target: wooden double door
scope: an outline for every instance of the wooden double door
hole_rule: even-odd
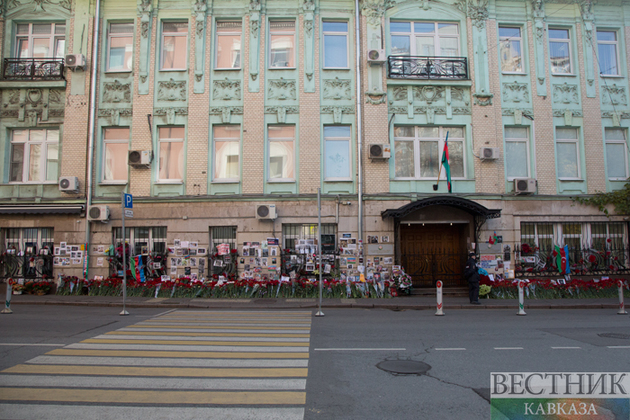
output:
[[[434,287],[436,280],[442,280],[445,286],[464,286],[465,282],[462,273],[466,258],[466,248],[464,230],[467,226],[466,224],[447,224],[413,224],[409,226],[401,223],[400,234],[401,263],[406,273],[412,276],[414,287]]]

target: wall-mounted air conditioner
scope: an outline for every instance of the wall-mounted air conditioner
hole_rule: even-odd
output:
[[[276,205],[274,204],[263,204],[256,206],[256,218],[263,220],[274,220],[277,218]]]
[[[84,68],[86,64],[86,60],[84,55],[82,54],[68,54],[65,56],[65,60],[64,65],[72,69],[80,68]]]
[[[77,177],[60,177],[58,182],[59,190],[66,193],[79,193],[79,181]]]
[[[491,147],[482,147],[479,152],[479,156],[481,160],[494,160],[499,159],[499,148]]]
[[[88,214],[88,220],[93,221],[100,221],[104,223],[108,221],[110,214],[109,207],[106,205],[94,205],[89,207]]]
[[[385,50],[383,49],[370,49],[367,53],[367,61],[371,63],[381,63],[385,62],[387,58],[386,59]]]
[[[134,151],[129,151],[128,156],[128,160],[129,164],[135,167],[149,167],[152,160],[152,151],[142,151],[132,150]]]
[[[389,144],[371,144],[369,147],[369,159],[389,159],[391,156],[391,149]]]
[[[517,194],[532,194],[536,193],[537,183],[536,179],[530,178],[514,178],[514,192]]]

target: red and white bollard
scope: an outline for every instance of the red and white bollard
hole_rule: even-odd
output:
[[[617,314],[623,315],[627,314],[624,303],[624,283],[621,279],[617,281],[618,286],[619,300],[619,310]]]
[[[12,289],[13,279],[9,279],[7,282],[6,293],[5,307],[4,309],[0,311],[1,314],[11,314],[14,312],[10,309],[10,305],[12,293]]]
[[[519,309],[517,313],[517,315],[523,316],[527,314],[525,313],[524,308],[524,290],[525,282],[524,282],[520,280],[518,282],[518,291],[519,305]]]
[[[437,310],[435,315],[438,316],[444,316],[443,309],[443,284],[441,280],[438,280],[436,283],[437,293],[436,291],[437,301]]]

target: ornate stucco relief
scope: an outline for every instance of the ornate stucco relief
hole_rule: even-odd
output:
[[[117,80],[114,80],[114,82],[108,83],[103,83],[103,90],[102,103],[131,103],[131,83],[121,83]]]
[[[355,111],[353,106],[321,106],[321,113],[333,113],[333,119],[334,123],[338,124],[342,122],[342,116],[345,112],[345,114],[353,114]]]
[[[177,115],[184,116],[188,115],[188,107],[173,108],[175,107],[170,107],[168,108],[155,108],[153,114],[154,116],[158,116],[165,117],[166,121],[166,124],[171,125],[175,124],[175,118]]]
[[[295,80],[287,80],[283,78],[275,79],[269,80],[268,85],[268,91],[267,93],[268,99],[285,100],[297,100],[297,89]]]
[[[186,81],[175,81],[172,78],[168,81],[164,81],[158,82],[158,86],[157,99],[165,101],[186,101]]]
[[[618,86],[614,83],[612,86],[608,85],[601,86],[602,94],[602,104],[607,105],[627,105],[627,100],[626,91],[624,87]]]
[[[337,78],[330,80],[323,80],[323,98],[326,99],[341,100],[345,99],[350,100],[352,99],[351,88],[351,80],[344,80]]]
[[[565,84],[553,84],[553,103],[572,104],[579,104],[578,86],[573,84],[563,83]]]
[[[286,114],[299,114],[299,107],[295,106],[266,106],[264,112],[267,114],[277,114],[277,123],[286,123]]]
[[[213,82],[213,100],[241,100],[241,80],[229,80],[227,77],[223,80],[217,80]]]
[[[519,83],[516,82],[512,83],[503,83],[503,100],[507,102],[519,103],[523,102],[528,104],[530,102],[529,95],[528,85],[524,83]]]
[[[15,118],[22,122],[28,118],[35,119],[34,125],[36,125],[38,117],[43,121],[48,121],[49,117],[63,117],[65,110],[65,99],[63,90],[59,89],[41,88],[30,88],[26,89],[7,89],[2,91],[2,103],[0,111],[0,117]]]
[[[231,115],[243,115],[243,107],[237,106],[221,106],[219,107],[211,107],[209,111],[209,115],[221,115],[222,123],[226,124],[231,122]]]
[[[132,108],[113,109],[105,108],[100,108],[98,112],[98,117],[108,119],[110,125],[115,126],[120,125],[120,117],[132,117]]]

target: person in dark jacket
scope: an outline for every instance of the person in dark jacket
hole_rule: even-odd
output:
[[[469,291],[469,299],[471,304],[480,304],[479,299],[479,284],[480,278],[476,264],[476,255],[473,251],[469,253],[469,258],[466,263],[464,270],[464,278],[468,281]]]

